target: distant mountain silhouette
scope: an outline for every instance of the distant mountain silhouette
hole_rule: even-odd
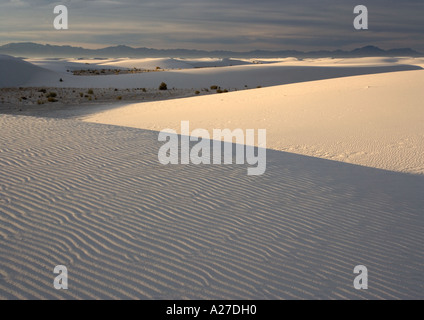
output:
[[[4,54],[29,57],[33,56],[44,57],[96,57],[100,58],[105,57],[203,57],[212,57],[223,58],[228,57],[251,58],[261,57],[272,58],[296,57],[301,58],[328,57],[358,57],[381,56],[422,56],[424,55],[409,48],[401,48],[386,50],[381,49],[375,46],[367,46],[349,51],[338,50],[334,51],[317,51],[305,52],[293,50],[275,51],[258,50],[246,52],[220,51],[211,51],[180,49],[155,49],[142,47],[140,48],[133,48],[125,45],[113,46],[100,49],[88,49],[80,47],[50,45],[48,44],[44,45],[30,42],[24,43],[10,43],[0,47],[0,54]]]

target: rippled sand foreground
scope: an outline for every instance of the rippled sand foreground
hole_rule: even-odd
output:
[[[423,299],[424,202],[424,177],[392,172],[271,150],[267,154],[267,172],[262,176],[248,177],[245,165],[199,166],[191,165],[161,166],[157,159],[159,145],[155,131],[88,123],[78,121],[2,115],[0,121],[0,298],[66,298],[240,299],[367,298],[402,298]],[[53,289],[54,266],[67,265],[69,273],[69,289],[60,291]],[[369,273],[369,290],[355,291],[353,268],[359,264],[367,266]]]

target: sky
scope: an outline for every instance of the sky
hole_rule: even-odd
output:
[[[0,0],[0,45],[12,42],[34,42],[44,44],[70,45],[88,48],[100,48],[108,46],[123,45],[161,49],[169,49],[182,48],[186,49],[243,51],[258,50],[300,50],[304,51],[344,49],[349,50],[367,45],[375,45],[385,49],[409,47],[424,53],[424,0],[254,0],[216,0],[212,1],[200,0],[158,0],[154,1],[132,0],[115,1],[111,0],[64,0],[59,2],[43,0]],[[69,30],[54,30],[53,23],[56,16],[53,12],[54,7],[61,4],[68,8],[69,18]],[[356,30],[353,26],[355,15],[352,10],[358,5],[365,5],[369,12],[369,30]]]

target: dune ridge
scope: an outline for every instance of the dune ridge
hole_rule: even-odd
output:
[[[181,121],[190,121],[190,129],[203,128],[212,132],[214,128],[244,129],[267,129],[267,147],[272,149],[384,169],[417,174],[424,174],[424,111],[422,105],[424,94],[422,87],[424,83],[424,70],[416,70],[378,74],[374,74],[290,84],[223,94],[184,98],[172,100],[131,104],[81,117],[85,121],[132,127],[159,131],[168,128],[180,132]]]

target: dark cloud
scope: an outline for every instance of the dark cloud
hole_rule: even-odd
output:
[[[384,48],[406,46],[424,52],[424,0],[408,0],[400,2],[392,0],[319,0],[264,0],[260,1],[242,0],[225,1],[187,0],[140,1],[136,0],[115,1],[111,0],[68,0],[58,1],[36,0],[0,0],[0,43],[15,41],[31,41],[70,44],[78,44],[89,47],[122,44],[163,48],[226,49],[238,51],[256,49],[289,49],[312,50],[342,48],[347,49],[364,44],[380,45]],[[53,30],[53,7],[58,4],[64,4],[68,7],[70,16],[70,30],[64,31]],[[368,31],[356,31],[353,27],[353,9],[358,3],[368,6],[370,18]]]

